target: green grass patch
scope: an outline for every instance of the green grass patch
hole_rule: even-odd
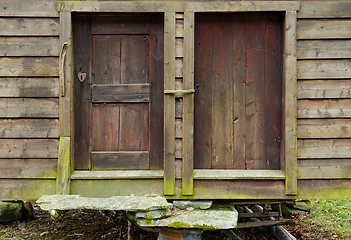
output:
[[[321,231],[325,231],[330,233],[334,235],[337,235],[338,239],[351,239],[351,200],[311,200],[313,208],[310,213],[310,216],[303,221],[302,224],[309,225],[313,225]]]

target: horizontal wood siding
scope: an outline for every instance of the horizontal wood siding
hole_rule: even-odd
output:
[[[55,194],[55,182],[57,167],[59,127],[58,121],[59,113],[59,72],[58,68],[59,44],[59,17],[54,0],[2,0],[0,4],[0,190],[0,199],[36,199],[45,194]]]
[[[297,45],[297,72],[298,80],[297,85],[298,111],[297,134],[298,140],[297,144],[298,150],[297,175],[298,179],[298,198],[350,198],[351,158],[351,54],[351,44],[350,40],[351,34],[351,1],[301,1],[301,8],[298,12],[297,33],[298,40]]]

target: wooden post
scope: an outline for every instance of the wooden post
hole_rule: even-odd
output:
[[[188,93],[183,96],[183,147],[182,180],[182,195],[193,195],[193,148],[194,118],[194,93]],[[184,83],[183,85],[185,90],[194,89],[194,23],[194,12],[184,12],[184,56],[183,73]]]
[[[73,77],[73,62],[72,39],[72,25],[71,12],[60,12],[60,44],[65,52],[60,57],[60,74],[60,84],[59,113],[59,131],[60,139],[57,174],[56,185],[56,194],[70,194],[70,185],[71,161],[70,155],[72,155],[71,150],[71,130],[73,114],[72,113],[72,107],[73,103],[71,94],[73,86],[71,84]]]
[[[164,100],[164,195],[175,195],[175,94],[166,94]],[[164,35],[165,33],[164,42],[164,90],[175,90],[175,12],[165,12],[164,29]]]
[[[59,159],[57,169],[56,190],[56,194],[59,195],[66,195],[70,194],[70,175],[71,171],[70,166],[70,137],[60,137],[59,151],[59,155],[58,157]]]
[[[285,193],[288,195],[297,195],[297,139],[296,135],[297,123],[297,99],[296,95],[297,85],[297,74],[296,39],[296,27],[297,11],[286,11],[284,30],[284,43],[283,72],[283,133],[282,156],[282,170],[286,173]]]

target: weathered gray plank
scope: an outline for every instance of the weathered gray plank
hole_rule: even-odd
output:
[[[59,18],[0,18],[0,36],[59,36]]]
[[[299,100],[297,103],[297,117],[300,118],[351,118],[351,99],[335,100],[322,100]]]
[[[164,177],[164,171],[162,170],[109,170],[105,171],[101,170],[102,171],[74,171],[71,176],[71,179],[78,180],[95,180],[110,179],[108,180],[117,179],[163,179]]]
[[[213,169],[209,170],[205,169],[195,169],[194,172],[194,179],[198,180],[215,180],[213,179],[220,180],[250,180],[285,180],[285,176],[283,172],[279,170],[242,170],[220,169]]]
[[[39,178],[37,179],[43,178],[56,179],[57,159],[0,159],[0,174],[1,178]]]
[[[57,98],[38,99],[24,98],[0,98],[0,114],[1,118],[58,118],[59,114],[59,103]]]
[[[301,40],[297,42],[297,59],[328,59],[347,58],[351,58],[351,40]]]
[[[93,170],[114,169],[149,169],[149,153],[146,151],[128,151],[124,152],[120,151],[121,152],[91,152],[91,162]]]
[[[322,160],[298,160],[298,179],[335,179],[350,178],[351,166],[351,159],[324,159]]]
[[[351,38],[351,20],[340,19],[336,20],[298,20],[297,25],[297,39],[334,39],[347,38]]]
[[[301,139],[297,141],[298,152],[297,157],[300,159],[312,159],[343,158],[351,158],[351,139],[340,139],[306,140],[301,140]]]
[[[0,56],[20,56],[18,57],[27,56],[59,56],[59,39],[56,37],[0,37]]]
[[[58,78],[2,78],[0,81],[0,97],[58,97],[59,85]]]
[[[0,139],[0,158],[46,158],[44,159],[51,158],[58,158],[58,144],[59,143],[57,139],[35,139],[37,140],[29,139]]]
[[[183,38],[176,38],[176,43],[175,43],[176,45],[175,47],[176,55],[174,56],[179,57],[183,57]]]
[[[347,1],[301,1],[301,8],[299,9],[297,17],[300,18],[350,18],[351,16],[351,2]]]
[[[350,78],[351,74],[351,59],[342,59],[338,60],[335,60],[301,60],[297,61],[297,75],[298,79],[323,79],[344,78]],[[350,31],[351,33],[351,28]]]
[[[346,119],[299,119],[297,125],[297,137],[300,138],[351,138],[351,121]]]
[[[122,85],[118,85],[102,86],[96,85],[92,86],[92,101],[95,102],[149,102],[149,84],[124,84]]]
[[[175,77],[179,78],[183,77],[183,58],[176,58],[175,61]]]
[[[2,0],[0,6],[0,16],[13,17],[36,17],[34,16],[41,17],[58,17],[58,13],[56,7],[55,1],[51,0],[24,0],[26,1],[20,0]]]
[[[175,137],[178,138],[182,138],[183,136],[183,126],[182,119],[176,119],[175,124]]]
[[[59,149],[58,156],[57,169],[56,190],[56,195],[69,195],[70,193],[70,180],[71,168],[71,157],[70,152],[71,154],[71,138],[69,137],[64,137],[60,136]]]
[[[0,59],[0,76],[5,77],[55,77],[59,75],[58,70],[58,57],[28,57],[24,58],[12,57],[5,57]]]
[[[58,127],[58,119],[0,119],[0,138],[59,138]]]
[[[346,98],[351,98],[351,80],[304,80],[297,82],[297,95],[298,99],[317,99]]]

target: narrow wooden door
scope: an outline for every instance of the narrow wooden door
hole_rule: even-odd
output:
[[[75,117],[74,156],[74,163],[75,169],[90,169],[94,170],[109,169],[163,169],[163,16],[154,14],[144,15],[131,15],[125,14],[114,16],[78,16],[74,17],[75,55],[75,98],[74,113]]]
[[[282,33],[283,13],[235,13],[195,14],[195,111],[194,144],[194,168],[201,169],[280,169],[280,153],[282,94]]]

